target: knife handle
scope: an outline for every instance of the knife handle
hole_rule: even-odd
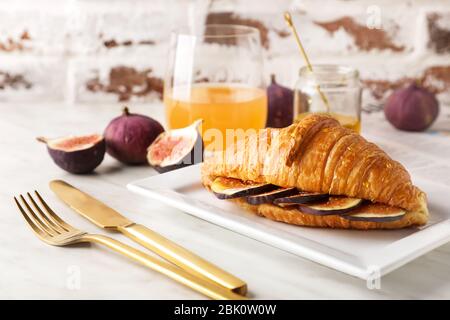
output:
[[[170,240],[140,224],[133,224],[125,227],[120,227],[117,229],[128,237],[162,257],[194,275],[214,282],[236,293],[243,295],[247,294],[247,286],[245,282],[196,255],[190,251],[178,245]]]
[[[99,243],[115,251],[120,253],[133,260],[151,269],[161,273],[191,288],[196,291],[201,293],[213,299],[228,300],[247,300],[247,298],[228,290],[225,288],[217,284],[195,276],[191,273],[179,268],[172,264],[157,258],[151,256],[126,244],[106,236],[93,234],[88,234],[84,236],[83,241]]]

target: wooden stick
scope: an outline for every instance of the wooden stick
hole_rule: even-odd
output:
[[[295,26],[293,23],[291,15],[288,11],[284,13],[284,18],[286,22],[290,28],[295,38],[301,54],[306,64],[307,68],[309,72],[313,73],[313,69],[309,59],[303,46],[300,39]],[[329,103],[327,98],[321,90],[319,84],[317,84],[316,89],[325,105],[328,113],[330,112],[330,108]]]

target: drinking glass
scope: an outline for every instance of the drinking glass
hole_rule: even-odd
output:
[[[251,27],[235,25],[205,25],[201,31],[178,30],[172,33],[168,58],[168,64],[164,87],[164,100],[167,123],[170,129],[186,127],[198,119],[203,120],[200,130],[206,147],[210,146],[210,149],[224,149],[226,141],[225,137],[229,130],[244,129],[260,129],[265,127],[267,114],[267,99],[264,85],[262,48],[259,31]]]

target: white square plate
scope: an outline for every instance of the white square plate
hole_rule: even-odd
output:
[[[424,227],[398,230],[378,230],[366,231],[311,228],[295,226],[269,220],[247,212],[231,202],[217,199],[213,194],[204,189],[200,182],[200,165],[193,165],[185,168],[154,176],[131,183],[127,186],[129,190],[160,201],[200,218],[286,251],[354,276],[364,279],[386,274],[450,240],[450,212],[448,204],[450,193],[450,188],[427,180],[414,179],[415,183],[428,194],[429,206],[431,217],[428,225]]]

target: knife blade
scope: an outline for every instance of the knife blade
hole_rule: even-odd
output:
[[[62,180],[54,180],[50,182],[50,189],[64,202],[81,215],[96,225],[102,228],[118,231],[122,233],[134,241],[159,255],[167,260],[184,269],[192,274],[216,283],[239,294],[245,295],[247,291],[247,286],[245,282],[205,260],[161,235],[153,231],[142,225],[134,223],[115,210],[93,197]]]
[[[77,189],[71,185],[61,180],[55,180],[50,182],[50,188],[60,199],[81,215],[99,227],[109,229],[117,229],[120,227],[124,227],[134,223],[115,210],[89,195]]]

